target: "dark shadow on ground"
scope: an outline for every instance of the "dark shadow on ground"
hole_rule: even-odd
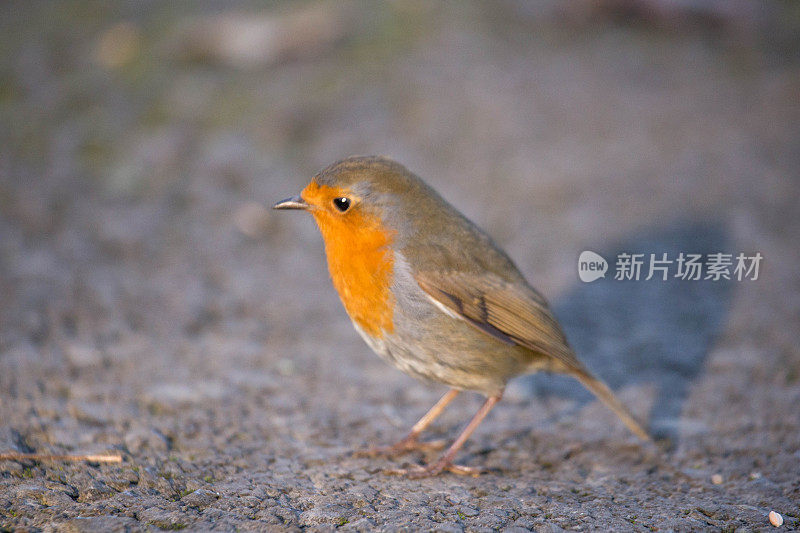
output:
[[[657,396],[646,423],[654,437],[676,443],[678,435],[678,423],[690,384],[701,374],[706,357],[724,324],[734,283],[742,282],[719,280],[688,281],[674,278],[676,263],[669,265],[669,279],[665,281],[657,274],[646,282],[650,254],[655,252],[657,259],[666,251],[668,259],[675,260],[680,252],[705,254],[719,252],[732,253],[726,233],[720,224],[691,222],[651,228],[634,235],[620,244],[596,251],[608,261],[609,268],[605,278],[589,283],[580,283],[552,305],[580,359],[615,390],[633,383],[655,383],[658,389]],[[578,400],[578,408],[594,397],[572,378],[554,375],[533,375],[523,378],[524,386],[538,396],[555,395]],[[614,279],[616,257],[623,253],[646,253],[640,281],[618,281]]]

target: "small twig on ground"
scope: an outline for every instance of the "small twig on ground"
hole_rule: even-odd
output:
[[[50,461],[59,461],[78,462],[83,461],[101,463],[119,463],[123,460],[121,454],[110,453],[102,454],[69,455],[65,454],[27,453],[9,452],[7,453],[0,453],[0,461],[12,461],[29,460],[41,462]]]

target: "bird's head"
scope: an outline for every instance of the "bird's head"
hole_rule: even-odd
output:
[[[274,209],[297,209],[309,211],[315,218],[327,246],[345,241],[354,248],[391,243],[399,233],[408,233],[413,225],[413,219],[424,214],[425,205],[431,197],[432,190],[403,166],[385,157],[369,156],[365,157],[351,157],[330,165],[315,176],[299,195],[274,204]]]

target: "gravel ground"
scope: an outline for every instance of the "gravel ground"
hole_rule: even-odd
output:
[[[800,529],[800,162],[800,15],[793,3],[705,2],[703,10],[627,11],[591,7],[595,3],[540,4],[506,1],[494,4],[417,2],[285,4],[134,2],[3,2],[0,14],[0,452],[122,453],[122,464],[0,461],[0,529],[62,531],[370,529],[485,530],[767,530],[769,510],[783,514],[783,530]],[[505,246],[531,281],[549,297],[579,354],[659,436],[658,448],[643,447],[607,410],[567,378],[542,375],[518,379],[462,452],[461,461],[487,469],[481,477],[412,480],[386,476],[381,470],[431,459],[420,454],[394,459],[355,458],[351,451],[396,440],[444,392],[386,367],[356,336],[327,278],[321,240],[309,216],[268,211],[266,205],[297,192],[318,168],[354,152],[389,154],[421,175]],[[611,259],[619,251],[762,253],[764,260],[758,281],[578,281],[577,256],[587,248]],[[452,438],[482,401],[469,393],[459,398],[431,431],[431,438]]]

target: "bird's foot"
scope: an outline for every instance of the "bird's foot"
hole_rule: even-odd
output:
[[[484,471],[479,468],[455,464],[447,460],[440,459],[439,461],[425,466],[417,465],[407,468],[385,470],[384,474],[391,475],[405,476],[411,479],[417,479],[436,476],[446,471],[454,474],[477,477]]]
[[[415,438],[406,438],[390,446],[373,446],[365,450],[355,451],[354,456],[359,457],[394,456],[404,454],[413,451],[421,451],[425,452],[434,451],[438,451],[444,448],[447,444],[445,440],[425,441],[420,441]]]

